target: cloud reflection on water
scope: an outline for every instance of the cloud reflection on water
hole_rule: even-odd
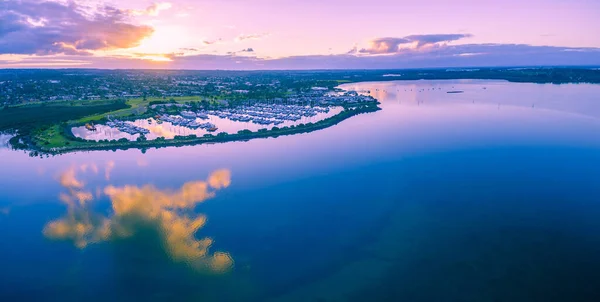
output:
[[[206,216],[194,213],[195,206],[215,196],[216,190],[228,187],[231,182],[231,174],[229,170],[218,170],[211,173],[206,181],[189,181],[176,190],[163,190],[151,185],[138,186],[132,185],[119,186],[107,185],[102,192],[110,200],[112,212],[107,216],[92,210],[90,203],[94,198],[93,194],[85,189],[85,183],[77,177],[77,169],[71,167],[60,175],[59,182],[67,191],[60,194],[59,199],[67,205],[67,216],[50,222],[44,228],[43,233],[49,239],[71,241],[78,248],[82,249],[93,243],[128,240],[139,234],[150,232],[158,236],[165,253],[175,262],[185,263],[198,271],[219,273],[228,271],[233,265],[233,260],[227,252],[208,253],[213,241],[210,237],[195,239],[195,233],[206,224]]]
[[[159,137],[163,137],[167,139],[173,139],[176,135],[177,134],[159,124],[155,125],[153,125],[146,127],[150,132],[150,133],[154,134]]]

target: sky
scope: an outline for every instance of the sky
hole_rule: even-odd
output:
[[[171,0],[161,2],[143,0],[115,1],[81,0],[0,0],[0,68],[62,68],[66,67],[95,68],[234,69],[281,69],[400,68],[557,65],[600,65],[600,35],[594,34],[595,29],[600,28],[600,1],[593,0],[351,0]]]

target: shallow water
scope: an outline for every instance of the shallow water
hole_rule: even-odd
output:
[[[600,86],[517,84],[498,81],[418,81],[349,84],[345,88],[368,91],[382,102],[382,111],[356,116],[330,128],[311,133],[242,142],[159,149],[75,153],[47,158],[32,158],[23,152],[0,147],[0,268],[0,299],[119,300],[123,299],[221,301],[597,301],[600,296],[600,165]],[[452,90],[463,90],[461,94],[447,94]]]

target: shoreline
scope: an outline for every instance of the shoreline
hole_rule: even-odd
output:
[[[72,145],[56,148],[47,148],[37,145],[29,138],[22,144],[11,143],[14,149],[27,150],[40,155],[57,155],[82,151],[100,151],[138,149],[144,152],[148,149],[155,149],[166,147],[190,146],[195,145],[215,143],[223,143],[237,141],[248,141],[253,139],[285,136],[297,134],[307,133],[328,128],[356,115],[374,112],[381,110],[379,106],[380,102],[376,101],[358,107],[346,108],[338,114],[315,123],[301,124],[302,125],[280,128],[276,127],[270,130],[253,132],[248,131],[241,133],[242,131],[232,134],[220,134],[200,137],[194,136],[180,136],[173,139],[168,139],[160,138],[152,140],[136,141],[119,141],[111,143],[104,143],[96,141],[77,141],[73,135],[67,136],[68,139],[79,145]],[[13,138],[23,139],[17,135]]]

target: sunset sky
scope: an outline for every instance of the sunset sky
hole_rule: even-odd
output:
[[[35,67],[152,68],[219,69],[380,68],[448,67],[465,66],[534,65],[600,65],[600,35],[594,33],[600,26],[600,0],[506,0],[502,1],[474,0],[319,0],[294,1],[290,0],[172,0],[168,2],[155,2],[143,0],[115,1],[80,0],[72,1],[0,0],[0,68]]]

